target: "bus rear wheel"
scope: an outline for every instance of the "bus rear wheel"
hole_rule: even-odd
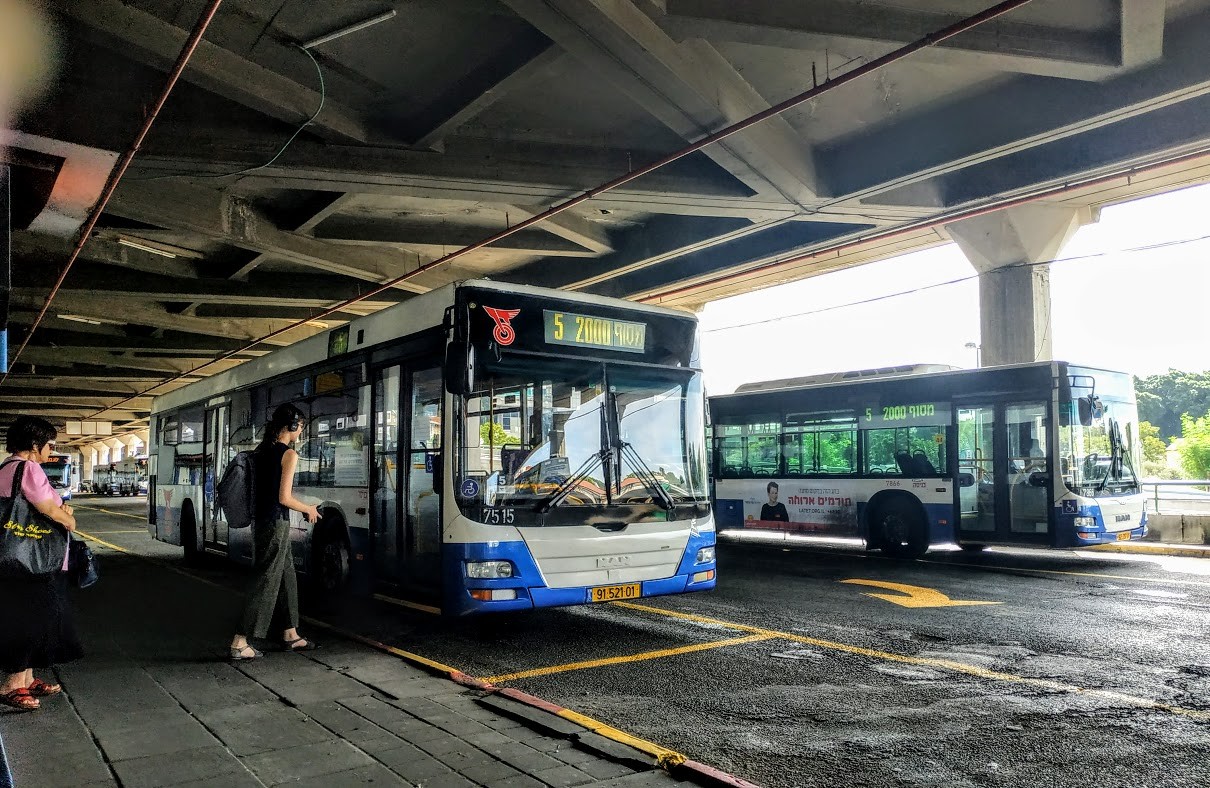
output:
[[[896,557],[914,559],[922,557],[929,547],[928,528],[917,507],[901,499],[892,499],[879,508],[877,519],[880,546],[885,553]]]

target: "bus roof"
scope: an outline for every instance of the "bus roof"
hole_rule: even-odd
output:
[[[643,304],[592,294],[477,279],[458,281],[416,296],[369,315],[350,320],[347,324],[333,328],[201,380],[155,397],[151,409],[153,414],[244,388],[263,380],[323,361],[328,358],[328,343],[333,332],[348,330],[349,351],[364,349],[442,325],[446,307],[453,305],[455,290],[465,287],[492,290],[504,293],[556,298],[569,302],[590,305],[620,305],[638,312],[695,319],[693,314],[680,309]]]
[[[871,370],[835,373],[746,384],[741,385],[732,394],[712,395],[710,400],[729,400],[769,392],[787,392],[795,390],[810,390],[835,388],[907,378],[925,378],[938,379],[947,376],[968,376],[1019,369],[1034,369],[1051,365],[1073,367],[1116,375],[1129,374],[1120,371],[1100,369],[1057,360],[975,368],[960,368],[947,365],[908,365]]]

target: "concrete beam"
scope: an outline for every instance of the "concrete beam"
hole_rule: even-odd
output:
[[[203,38],[181,78],[216,94],[285,122],[300,125],[310,117],[320,105],[321,94]],[[177,58],[190,32],[118,0],[65,0],[59,7],[62,12],[110,42],[117,42],[128,57],[166,72]],[[361,117],[331,96],[323,98],[323,109],[307,128],[322,137],[335,141],[366,143],[371,138]],[[270,41],[262,44],[288,51],[289,47]],[[295,50],[292,55],[309,63],[306,53]]]
[[[548,74],[552,68],[565,54],[543,37],[541,42],[530,45],[538,50],[523,47],[508,49],[523,56],[521,63],[489,63],[490,70],[459,82],[456,95],[443,96],[444,111],[438,111],[442,118],[414,141],[414,147],[439,149],[445,139],[453,134],[462,126],[508,95],[521,91]]]
[[[813,0],[808,4],[793,0],[750,0],[741,3],[728,0],[668,0],[661,24],[679,39],[698,38],[821,52],[842,48],[850,42],[885,44],[888,48],[909,43],[965,18],[968,14],[829,0]],[[964,68],[1005,71],[1081,80],[1101,80],[1114,74],[1122,66],[1120,40],[1115,34],[1058,29],[1012,21],[1011,17],[992,21],[940,45],[913,54],[914,61]]]
[[[946,230],[979,274],[980,292],[981,366],[993,366],[1051,359],[1053,343],[1049,281],[1049,264],[1080,227],[1091,219],[1090,211],[1038,204],[1029,204],[946,225]]]
[[[384,219],[351,216],[331,218],[316,227],[314,234],[317,239],[344,244],[385,244],[406,248],[434,258],[442,256],[447,252],[476,243],[503,228],[407,222]],[[519,255],[562,257],[591,257],[597,253],[537,227],[515,233],[476,254],[505,253],[511,259]]]
[[[627,0],[503,0],[515,12],[624,93],[684,139],[692,141],[770,106],[716,50],[702,40],[677,44],[635,5]],[[705,149],[703,153],[759,194],[772,193],[794,203],[809,201],[819,192],[814,163],[807,145],[784,119],[776,116],[729,139]]]
[[[192,232],[238,247],[272,255],[301,265],[366,281],[384,282],[413,270],[419,264],[412,256],[390,251],[367,251],[353,258],[340,248],[307,236],[278,229],[247,201],[214,190],[163,181],[123,184],[108,207],[106,212],[167,228]],[[423,292],[429,288],[406,281],[397,288],[413,292]]]
[[[1210,39],[1210,14],[1204,13],[1173,25],[1166,32],[1170,56],[1101,83],[1063,82],[1024,76],[976,95],[902,115],[864,133],[851,135],[818,151],[821,173],[835,193],[851,199],[873,199],[886,203],[894,199],[878,196],[926,179],[939,177],[1070,137],[1085,136],[1096,130],[1210,94],[1210,59],[1202,57],[1203,42]]]

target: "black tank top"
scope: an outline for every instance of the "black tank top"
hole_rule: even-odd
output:
[[[280,485],[283,469],[283,457],[289,446],[276,441],[268,447],[258,447],[256,455],[255,520],[259,522],[270,522],[288,517],[289,510],[279,502]]]

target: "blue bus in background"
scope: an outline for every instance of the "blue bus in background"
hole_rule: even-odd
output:
[[[870,548],[903,557],[920,557],[934,544],[953,543],[973,552],[994,544],[1071,548],[1144,538],[1147,533],[1147,504],[1138,475],[1141,447],[1133,382],[1129,374],[1056,361],[968,370],[912,366],[746,384],[731,395],[710,397],[713,462],[713,493],[717,527],[860,538]]]

